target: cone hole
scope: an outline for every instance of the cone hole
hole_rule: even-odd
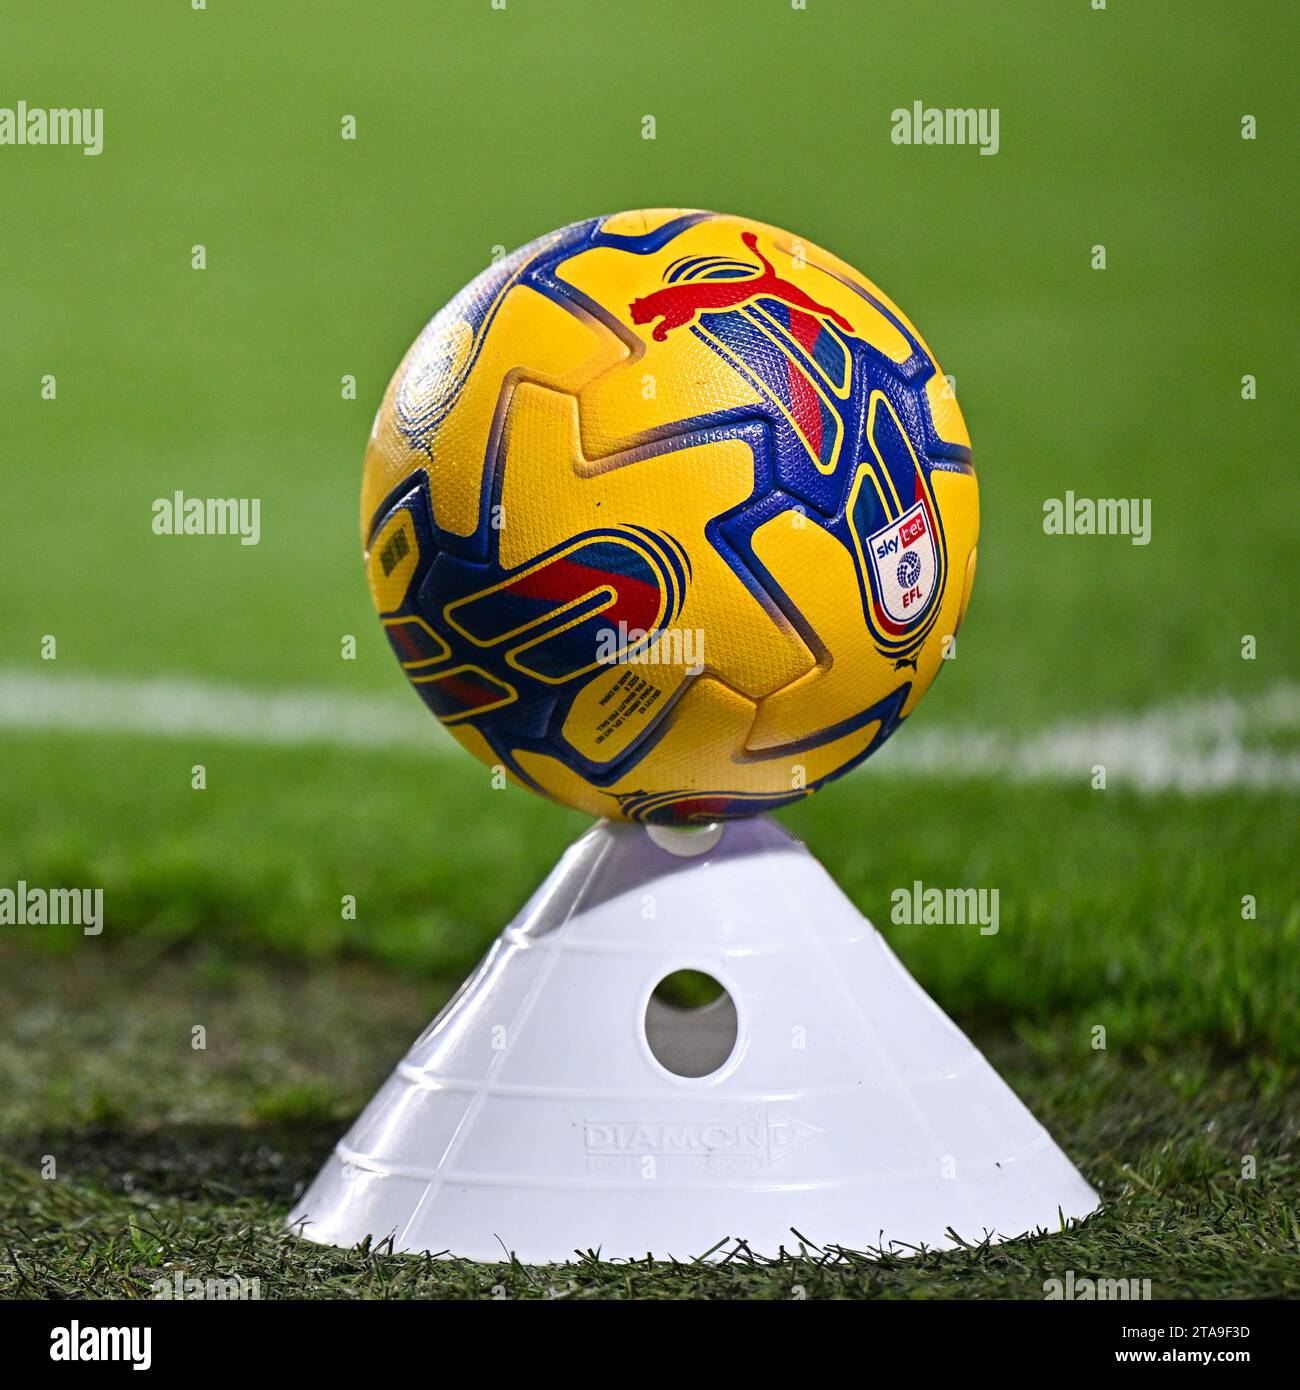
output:
[[[725,1064],[735,1047],[739,1023],[734,1002],[722,983],[706,973],[688,969],[671,972],[659,981],[648,1002],[644,1022],[647,1045],[658,1063],[672,1074],[687,1078],[700,1078],[713,1074]]]

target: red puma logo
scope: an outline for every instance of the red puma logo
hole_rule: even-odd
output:
[[[660,318],[651,335],[657,341],[664,341],[670,329],[690,324],[699,313],[740,307],[763,297],[776,298],[795,308],[833,320],[845,332],[853,333],[852,325],[837,312],[815,301],[803,290],[775,273],[774,268],[758,248],[756,233],[744,232],[741,239],[764,267],[759,274],[742,280],[701,280],[669,286],[634,300],[629,306],[633,322],[639,325]]]

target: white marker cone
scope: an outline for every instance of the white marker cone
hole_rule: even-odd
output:
[[[800,1234],[821,1245],[900,1251],[1011,1237],[1092,1213],[1099,1199],[1055,1143],[973,1046],[912,980],[882,939],[802,845],[774,822],[759,818],[692,833],[602,823],[571,847],[523,912],[374,1097],[288,1219],[311,1240],[343,1246],[392,1237],[394,1249],[545,1263],[593,1248],[608,1258],[695,1257],[736,1236],[765,1255],[798,1246]],[[701,1011],[678,1011],[650,999],[662,978],[684,968],[713,975],[728,995]]]

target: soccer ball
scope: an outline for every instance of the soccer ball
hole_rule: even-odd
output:
[[[467,749],[529,788],[597,816],[676,825],[750,814],[800,799],[869,756],[895,731],[931,683],[967,608],[975,567],[979,503],[967,432],[948,380],[907,318],[880,290],[844,262],[780,229],[735,216],[658,209],[592,219],[556,231],[495,262],[434,317],[399,365],[376,418],[366,456],[361,513],[368,582],[389,641],[416,692]]]

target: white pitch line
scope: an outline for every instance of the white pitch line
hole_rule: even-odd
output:
[[[126,733],[163,737],[208,737],[246,743],[282,745],[332,745],[366,748],[406,746],[442,753],[453,746],[452,741],[419,702],[327,692],[275,692],[181,679],[161,678],[147,680],[0,670],[0,728],[93,733]]]
[[[870,763],[879,775],[913,777],[985,777],[1016,782],[1070,782],[1089,787],[1094,765],[1105,766],[1108,785],[1122,785],[1148,793],[1168,791],[1189,795],[1226,791],[1267,791],[1300,789],[1300,686],[1282,683],[1255,697],[1181,700],[1140,713],[1066,722],[1018,736],[1012,732],[928,726],[923,719],[900,731]],[[216,739],[283,746],[327,745],[447,755],[453,742],[416,701],[321,691],[273,692],[187,680],[64,675],[0,669],[0,729]]]
[[[1018,737],[1004,731],[986,732],[919,726],[901,731],[876,756],[881,771],[912,775],[989,776],[1017,782],[1068,781],[1090,787],[1094,766],[1105,767],[1107,786],[1122,785],[1152,794],[1167,791],[1190,795],[1229,791],[1268,791],[1300,788],[1300,753],[1295,746],[1300,725],[1300,686],[1281,684],[1258,696],[1237,700],[1227,698],[1183,699],[1140,713],[1065,722]]]

